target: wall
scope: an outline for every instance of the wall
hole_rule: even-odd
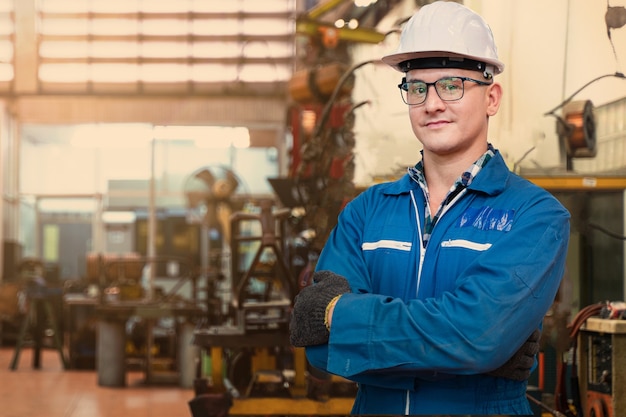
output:
[[[610,44],[604,18],[608,2],[601,0],[563,0],[546,2],[537,0],[518,2],[510,0],[475,0],[465,2],[482,14],[489,21],[499,46],[500,56],[508,66],[501,78],[507,93],[499,118],[494,119],[493,133],[498,139],[499,146],[506,150],[512,160],[516,160],[534,145],[537,149],[529,154],[526,164],[538,165],[546,170],[559,165],[558,146],[555,118],[543,116],[589,82],[602,75],[624,72],[624,68],[620,68]],[[591,100],[596,107],[626,96],[626,80],[612,77],[594,82],[575,96],[574,100]],[[626,63],[626,28],[610,31],[619,58]],[[625,0],[612,0],[610,6],[625,6]]]
[[[490,141],[500,149],[511,167],[522,159],[522,167],[540,168],[546,172],[564,170],[563,157],[560,153],[555,118],[544,115],[589,82],[600,76],[624,71],[618,60],[626,63],[626,27],[611,31],[618,59],[614,55],[608,37],[604,18],[607,6],[605,0],[528,0],[523,2],[512,0],[465,0],[465,4],[483,15],[492,28],[499,50],[500,59],[506,64],[505,72],[497,78],[503,85],[505,93],[499,114],[491,120]],[[406,107],[401,101],[396,85],[400,82],[401,74],[379,63],[364,67],[356,72],[354,101],[370,100],[370,104],[358,110],[355,131],[357,136],[356,159],[356,183],[366,185],[382,177],[393,176],[418,160],[420,146],[410,129]],[[596,107],[615,101],[626,96],[626,80],[608,76],[591,84],[575,96],[574,100],[591,100]],[[354,48],[353,57],[355,63],[378,58],[394,50],[400,36],[392,33],[379,45],[360,45]],[[395,27],[398,20],[409,17],[414,11],[414,0],[408,0],[379,24],[379,31],[386,32]],[[625,6],[626,0],[612,0],[610,6]]]

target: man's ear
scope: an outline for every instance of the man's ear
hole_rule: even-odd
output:
[[[487,116],[493,116],[497,113],[500,106],[502,95],[502,88],[500,84],[495,82],[488,87],[488,91],[487,100],[488,100],[487,107]]]

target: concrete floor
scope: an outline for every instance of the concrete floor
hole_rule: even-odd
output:
[[[91,370],[64,370],[57,352],[52,349],[43,349],[39,369],[33,369],[33,350],[29,348],[22,348],[19,362],[16,370],[9,370],[15,349],[8,347],[0,347],[0,417],[192,417],[188,402],[194,398],[194,390],[166,385],[145,385],[143,372],[127,372],[127,386],[122,388],[99,387],[96,371]],[[305,399],[300,400],[268,399],[259,398],[240,401],[236,401],[228,414],[233,417],[252,416],[292,415],[321,416],[325,415],[346,416],[349,412],[352,402],[352,398],[337,398],[324,402],[316,402]],[[549,417],[550,413],[541,415]]]
[[[42,352],[40,369],[32,369],[32,349],[26,348],[22,349],[16,371],[9,370],[14,348],[4,347],[0,350],[0,416],[7,417],[191,417],[188,403],[194,396],[193,390],[172,386],[144,386],[142,373],[127,373],[127,386],[123,388],[98,387],[96,371],[73,370],[64,371],[58,353],[54,350],[46,350]]]

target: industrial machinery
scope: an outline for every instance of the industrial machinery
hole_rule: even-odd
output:
[[[620,320],[592,317],[586,321],[579,334],[579,374],[580,388],[583,413],[584,417],[614,417],[626,415],[626,361],[626,320]]]
[[[79,308],[90,305],[94,308],[93,316],[97,325],[96,338],[98,384],[102,386],[120,387],[126,385],[126,371],[131,369],[143,371],[146,384],[176,383],[183,387],[191,387],[193,383],[197,351],[190,342],[195,323],[205,312],[196,299],[197,282],[193,269],[186,259],[175,257],[141,257],[131,253],[124,256],[99,256],[90,258],[90,270],[99,275],[102,288],[96,297],[66,297],[66,305],[71,313],[76,313]],[[153,276],[159,265],[165,265],[167,276]]]
[[[194,222],[202,222],[210,227],[221,228],[222,226],[219,220],[220,209],[227,207],[232,208],[234,202],[233,197],[240,185],[240,181],[236,174],[230,169],[220,166],[204,166],[193,172],[187,179],[184,184],[184,193],[187,200],[187,207],[189,211],[188,218]]]
[[[568,354],[563,356],[557,367],[557,382],[553,399],[554,405],[550,406],[528,395],[529,400],[556,417],[614,417],[624,415],[626,404],[626,376],[623,371],[626,364],[626,302],[600,302],[583,307],[566,326],[569,333],[570,348]]]
[[[227,272],[227,264],[229,253],[228,243],[231,235],[229,218],[234,210],[240,209],[247,199],[244,194],[235,195],[240,188],[241,181],[233,171],[221,166],[204,166],[194,171],[187,179],[184,184],[184,192],[187,203],[187,223],[200,225],[200,262],[198,274],[201,282],[207,284],[200,289],[205,293],[207,312],[207,319],[212,323],[220,323],[225,302],[222,298],[218,287],[231,277]]]
[[[309,410],[313,414],[330,411],[347,414],[352,404],[353,383],[338,380],[324,381],[323,385],[335,384],[336,390],[345,387],[343,398],[333,398],[325,402],[305,398],[316,391],[315,382],[308,373],[303,349],[291,347],[289,340],[289,322],[293,300],[297,292],[296,280],[287,262],[289,246],[287,242],[289,234],[287,230],[292,211],[287,208],[275,208],[272,200],[264,199],[258,201],[257,210],[234,212],[230,219],[230,248],[232,283],[232,291],[228,312],[221,323],[201,326],[194,331],[194,343],[204,349],[208,356],[210,370],[208,375],[199,375],[196,387],[196,397],[190,403],[194,417],[208,416],[207,410],[217,404],[227,408],[233,407],[232,412],[236,414],[256,413],[261,408],[264,412],[291,413],[288,399],[298,399],[298,406]],[[281,401],[271,401],[277,398]]]
[[[363,66],[375,62],[370,60],[352,65],[349,47],[356,43],[380,43],[388,35],[373,29],[383,16],[397,4],[398,0],[372,2],[368,7],[356,7],[354,2],[345,0],[331,0],[322,2],[296,18],[296,32],[302,36],[298,38],[301,53],[297,54],[296,70],[289,83],[290,106],[289,125],[293,140],[288,178],[301,195],[305,216],[302,226],[311,230],[314,234],[310,243],[312,250],[319,251],[335,223],[337,215],[344,205],[357,194],[353,182],[355,168],[353,151],[356,142],[354,132],[355,110],[368,102],[353,103],[351,96],[355,80],[355,71]]]
[[[210,348],[211,354],[212,384],[219,389],[224,382],[233,384],[232,389],[245,392],[246,386],[259,370],[268,368],[267,363],[272,362],[270,368],[275,369],[277,361],[282,359],[283,353],[279,351],[289,346],[288,337],[288,325],[291,303],[294,296],[294,280],[287,267],[282,252],[282,242],[275,232],[276,224],[289,213],[283,210],[275,213],[271,212],[271,202],[263,201],[260,214],[239,212],[233,214],[231,220],[232,234],[231,238],[232,292],[229,314],[221,324],[198,330],[195,336],[196,343]],[[222,379],[224,363],[219,360],[224,349],[232,349],[232,356],[226,362],[226,379]],[[259,222],[261,227],[260,233],[245,233],[251,231],[249,223],[253,221]],[[253,358],[263,358],[267,365],[252,363]],[[247,255],[251,255],[253,259],[245,259]],[[242,245],[254,251],[245,250]]]
[[[243,193],[236,194],[241,184],[233,170],[218,166],[205,166],[193,172],[184,184],[188,212],[187,221],[201,226],[201,262],[197,280],[207,285],[199,291],[206,291],[206,314],[193,333],[193,344],[203,350],[202,360],[197,363],[196,396],[189,404],[195,416],[213,416],[216,408],[226,414],[232,405],[234,413],[241,413],[240,406],[268,410],[267,406],[259,406],[247,400],[261,400],[269,398],[302,398],[306,396],[306,362],[303,350],[294,351],[289,342],[288,327],[292,304],[297,291],[296,280],[289,262],[291,233],[288,229],[293,217],[291,208],[276,208],[271,198],[254,201]]]

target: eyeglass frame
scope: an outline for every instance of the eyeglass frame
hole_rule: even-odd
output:
[[[464,96],[465,87],[464,86],[465,81],[475,82],[477,85],[484,86],[492,85],[494,82],[487,82],[475,79],[469,77],[457,76],[450,76],[448,77],[443,77],[433,82],[429,83],[419,80],[408,82],[405,77],[402,78],[402,82],[398,85],[401,95],[402,99],[404,103],[410,106],[415,106],[423,104],[426,100],[429,92],[430,86],[433,86],[438,96],[442,101],[449,102],[457,101],[461,100]],[[441,81],[447,79],[459,79],[462,81],[461,86],[462,88],[460,97],[453,99],[446,99],[442,98],[437,88],[437,83]],[[403,94],[403,91],[408,93],[408,85],[417,82],[423,83],[426,87],[426,93],[424,94],[424,98],[422,102],[412,104],[408,103]],[[403,88],[404,85],[407,88]]]

